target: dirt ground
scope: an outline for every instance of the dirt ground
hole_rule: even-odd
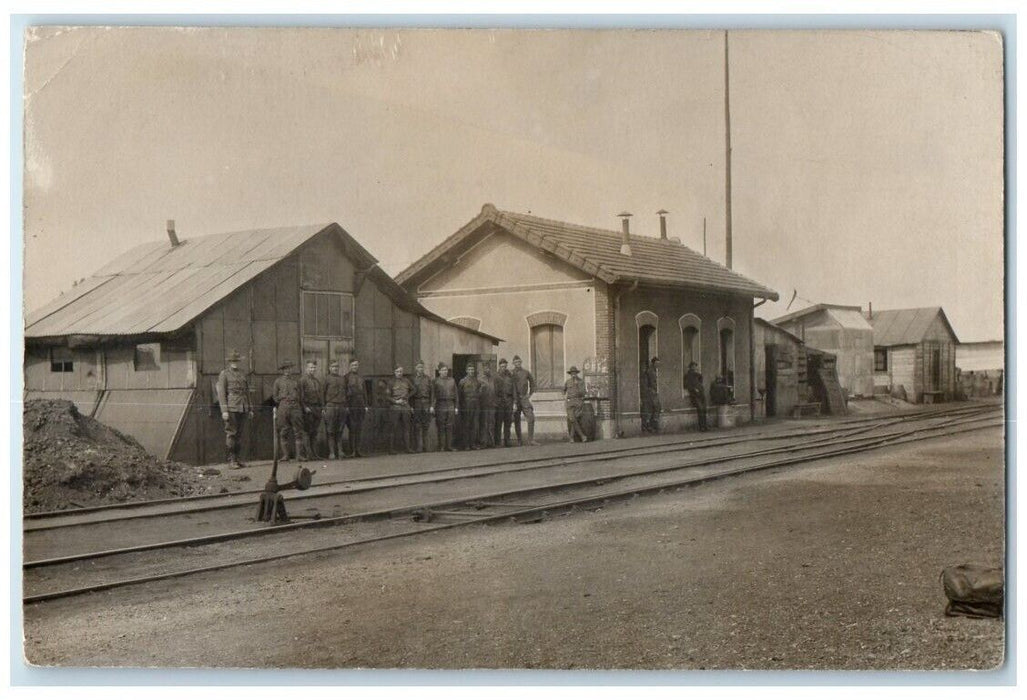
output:
[[[1001,566],[1004,546],[1004,480],[1001,430],[989,430],[771,472],[623,502],[530,525],[479,526],[364,548],[35,605],[25,608],[26,658],[39,665],[328,668],[701,669],[996,669],[1004,659],[1004,621],[945,617],[940,572],[944,566],[967,563]]]

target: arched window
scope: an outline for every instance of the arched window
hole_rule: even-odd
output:
[[[658,356],[658,326],[659,320],[657,315],[650,311],[643,311],[636,314],[636,324],[638,331],[638,364],[640,395],[641,402],[641,389],[645,384],[644,376],[652,357]]]
[[[481,324],[481,319],[467,316],[460,316],[448,319],[451,322],[476,331],[480,330]]]
[[[554,311],[543,311],[530,314],[527,319],[531,334],[531,370],[539,389],[549,389],[563,386],[565,367],[563,329],[567,316],[562,313]]]
[[[732,319],[724,317],[718,320],[719,359],[719,375],[727,378],[727,383],[734,386],[734,374],[736,365],[735,358],[735,324]]]
[[[679,326],[681,333],[681,355],[682,395],[684,395],[684,378],[690,363],[695,362],[700,372],[702,368],[701,351],[701,321],[697,315],[689,313],[679,317]]]

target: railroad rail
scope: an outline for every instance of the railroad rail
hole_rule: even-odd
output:
[[[596,476],[501,489],[429,501],[397,503],[380,509],[309,521],[204,536],[25,562],[26,588],[25,603],[34,603],[92,592],[336,550],[475,524],[543,519],[553,514],[640,494],[692,486],[718,479],[920,440],[1002,425],[1001,406],[987,405],[976,410],[925,411],[895,419],[839,426],[838,430],[812,431],[814,438],[803,442],[753,450],[728,456],[712,456],[647,467],[626,468]],[[610,460],[630,461],[639,450],[621,448],[619,457],[608,456]],[[192,559],[215,560],[210,564],[187,566]],[[284,547],[282,551],[258,552],[267,545]],[[346,524],[359,526],[345,529],[342,534],[331,527]],[[232,541],[234,546],[228,551],[221,544]],[[384,527],[368,528],[370,523],[384,523]],[[676,456],[680,457],[683,445],[677,444]],[[173,551],[180,560],[167,561]],[[360,524],[374,532],[360,532]],[[83,584],[82,578],[100,578]],[[675,455],[668,448],[663,454]]]

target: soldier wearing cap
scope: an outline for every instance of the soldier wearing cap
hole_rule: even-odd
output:
[[[415,374],[410,380],[414,390],[411,399],[413,413],[413,426],[415,448],[417,452],[425,452],[428,448],[428,433],[431,420],[432,396],[432,379],[425,373],[423,361],[418,360],[415,364]]]
[[[579,369],[573,365],[567,372],[570,376],[566,381],[563,390],[566,408],[568,431],[568,441],[573,442],[576,435],[582,442],[588,442],[587,437],[580,423],[583,414],[585,393],[585,383],[579,376]]]
[[[707,418],[707,405],[702,375],[698,370],[698,365],[694,361],[689,363],[688,370],[684,379],[684,387],[688,394],[692,404],[696,408],[698,423],[698,429],[701,431],[708,431]]]
[[[348,373],[344,377],[344,384],[347,410],[345,419],[348,430],[349,448],[349,456],[362,457],[365,455],[361,451],[363,422],[368,410],[368,403],[366,389],[363,377],[359,373],[359,362],[356,358],[350,361]]]
[[[495,447],[497,442],[495,430],[495,420],[497,400],[495,382],[495,378],[492,373],[490,364],[487,363],[483,365],[479,391],[480,414],[479,419],[479,444],[483,447]]]
[[[438,440],[438,451],[453,451],[453,430],[458,410],[457,403],[458,388],[454,379],[449,376],[449,367],[441,362],[438,366],[438,376],[432,381],[431,398],[432,411],[435,415]]]
[[[389,453],[395,454],[397,438],[402,438],[406,452],[413,453],[410,444],[410,434],[412,410],[410,401],[414,391],[414,387],[404,375],[404,368],[397,365],[394,369],[394,376],[387,383],[387,395],[389,403],[389,426],[390,430]]]
[[[476,368],[473,363],[469,363],[466,368],[466,375],[458,384],[458,405],[461,427],[461,448],[465,450],[480,449],[479,438],[480,422],[480,382],[476,376]]]
[[[288,445],[290,437],[294,437],[296,450],[295,454],[298,459],[301,452],[304,427],[302,405],[299,384],[292,376],[292,371],[296,364],[290,360],[286,360],[278,367],[282,372],[282,376],[278,377],[272,387],[272,399],[277,409],[277,423],[275,427],[279,435],[279,447],[281,454],[281,461],[289,461]]]
[[[239,368],[239,363],[242,358],[238,351],[232,350],[227,357],[228,366],[220,372],[216,382],[216,390],[226,437],[227,460],[233,469],[245,466],[239,459],[241,436],[247,417],[253,417],[253,411],[250,401],[247,377]]]
[[[329,372],[323,383],[323,419],[329,451],[329,459],[334,460],[343,456],[343,449],[342,440],[347,409],[346,400],[345,382],[343,377],[339,375],[340,364],[338,360],[331,360],[329,367]]]
[[[306,372],[299,381],[304,418],[304,428],[302,441],[306,459],[312,459],[317,457],[314,450],[323,412],[323,388],[316,374],[317,370],[317,361],[311,360],[306,363]]]
[[[540,443],[535,442],[533,438],[535,417],[532,403],[530,399],[536,388],[536,383],[531,373],[527,370],[522,368],[522,362],[520,356],[514,355],[513,360],[514,369],[512,373],[514,384],[514,425],[519,445],[523,445],[520,418],[523,413],[527,421],[528,445],[536,446]]]
[[[503,447],[510,447],[510,433],[513,420],[514,400],[514,384],[513,377],[508,368],[508,361],[504,358],[499,360],[498,367],[498,372],[495,378],[495,412],[493,432],[497,447],[502,439]]]
[[[648,433],[658,433],[661,409],[661,405],[658,393],[658,375],[659,357],[652,357],[641,377],[642,384],[640,393],[641,399],[641,409],[642,431]]]

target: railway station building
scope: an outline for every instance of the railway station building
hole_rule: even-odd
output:
[[[660,238],[631,234],[626,216],[620,232],[589,227],[500,210],[487,203],[478,215],[398,275],[396,280],[424,306],[445,319],[503,338],[502,353],[508,360],[517,354],[533,374],[539,387],[534,397],[537,435],[566,435],[565,416],[561,390],[571,365],[580,367],[597,419],[597,438],[641,433],[641,376],[650,357],[660,357],[658,385],[665,429],[673,430],[696,424],[697,418],[682,384],[689,362],[696,361],[708,386],[717,376],[724,376],[734,389],[736,419],[749,421],[756,399],[753,358],[754,300],[777,300],[777,293],[667,237],[663,218]]]
[[[323,375],[330,360],[359,359],[372,402],[379,387],[377,379],[391,376],[395,364],[402,364],[411,372],[417,358],[429,364],[494,358],[499,338],[453,323],[426,309],[377,266],[377,260],[337,223],[246,231],[180,239],[169,221],[167,240],[143,244],[120,256],[58,298],[26,316],[24,377],[26,398],[62,398],[72,400],[80,411],[133,437],[155,456],[196,464],[216,463],[224,460],[224,436],[214,385],[231,349],[245,356],[240,367],[249,374],[252,405],[259,410],[242,438],[242,458],[272,458],[271,395],[282,362],[316,360]]]

